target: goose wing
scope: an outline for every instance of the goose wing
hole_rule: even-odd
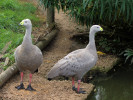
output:
[[[85,52],[87,51],[83,49],[79,49],[81,50],[77,50],[71,53],[70,53],[66,56],[57,62],[54,66],[50,71],[48,74],[48,78],[52,78],[60,75],[65,76],[72,76],[77,75],[80,71],[82,74],[84,70],[85,72],[87,68],[84,67],[89,66],[90,63],[94,61],[91,61],[94,59],[90,59],[91,55],[87,55],[89,54]]]

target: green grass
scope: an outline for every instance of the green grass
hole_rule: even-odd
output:
[[[27,18],[31,19],[32,23],[33,23],[33,27],[35,26],[39,26],[39,21],[40,23],[39,17],[38,19],[35,15],[36,7],[35,8],[32,4],[28,3],[20,3],[19,0],[0,0],[0,52],[1,52],[3,48],[4,48],[7,43],[11,41],[11,43],[8,48],[7,51],[7,53],[3,56],[11,58],[10,59],[10,64],[9,64],[10,66],[13,62],[14,64],[14,49],[19,45],[20,45],[23,39],[24,34],[21,34],[25,32],[25,28],[21,26],[19,26],[19,24],[22,20]],[[5,67],[4,69],[6,69]]]

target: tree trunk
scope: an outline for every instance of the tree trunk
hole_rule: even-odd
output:
[[[54,7],[50,6],[52,7],[47,8],[47,27],[48,27],[55,22],[55,16]]]

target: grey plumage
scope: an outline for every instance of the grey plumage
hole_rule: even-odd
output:
[[[23,45],[21,45],[16,49],[15,54],[15,59],[18,69],[19,67],[20,72],[23,72],[24,70],[28,70],[33,74],[35,70],[39,69],[38,68],[42,63],[43,57],[41,51],[38,49],[39,48],[33,45],[29,46],[26,50],[24,46],[23,48]]]
[[[29,74],[29,84],[27,88],[26,88],[26,90],[32,91],[36,90],[32,88],[31,85],[32,75],[38,68],[42,63],[43,61],[43,56],[41,51],[37,46],[32,44],[31,32],[32,30],[32,24],[30,20],[29,19],[25,19],[19,24],[25,26],[26,28],[26,32],[24,37],[23,40],[22,44],[16,48],[15,55],[15,61],[17,66],[21,73],[21,81],[20,85],[16,86],[15,88],[19,89],[17,90],[24,89],[25,89],[24,87],[23,82],[23,71],[28,70],[32,73]]]
[[[90,70],[96,63],[98,59],[95,43],[95,33],[99,31],[102,31],[102,28],[98,25],[93,25],[90,30],[89,39],[89,44],[85,47],[87,48],[77,50],[70,53],[66,56],[57,62],[50,71],[47,76],[49,78],[53,78],[57,76],[64,76],[68,77],[72,76],[73,77],[77,77],[79,81],[80,80],[81,80],[84,74]]]
[[[27,23],[25,24],[29,24],[30,25],[26,25],[26,32],[24,37],[23,40],[22,44],[16,48],[15,55],[15,59],[18,69],[19,67],[20,72],[25,71],[23,70],[28,70],[32,73],[34,73],[35,69],[36,71],[38,67],[42,64],[43,58],[42,53],[39,48],[35,45],[32,44],[31,34],[32,26],[31,21],[29,19],[26,19],[22,21]]]

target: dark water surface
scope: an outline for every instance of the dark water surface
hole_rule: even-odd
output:
[[[133,100],[133,71],[129,71],[121,70],[117,72],[110,78],[108,78],[104,80],[98,82],[98,81],[94,83],[96,87],[96,91],[92,96],[87,99],[88,100]]]

